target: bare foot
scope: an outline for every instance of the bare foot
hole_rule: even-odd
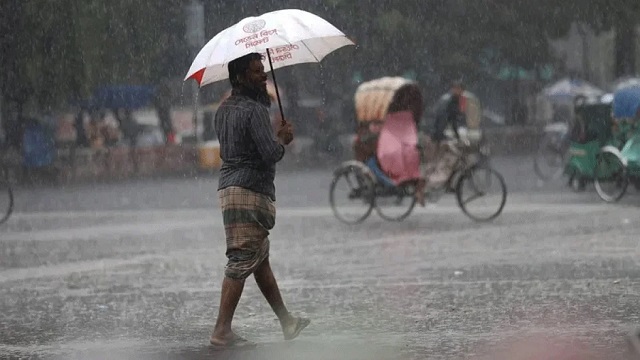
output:
[[[303,329],[307,327],[310,323],[310,320],[305,318],[298,318],[292,317],[285,323],[281,323],[285,340],[291,340],[297,337]]]
[[[243,338],[236,334],[231,331],[224,334],[213,334],[210,338],[210,343],[213,347],[218,348],[233,348],[251,346],[255,346],[255,343]]]

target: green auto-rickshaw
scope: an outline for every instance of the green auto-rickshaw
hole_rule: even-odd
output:
[[[613,117],[616,127],[616,142],[601,149],[597,155],[595,178],[595,185],[597,193],[604,201],[613,202],[618,200],[624,195],[629,184],[633,184],[636,188],[640,190],[640,86],[631,86],[615,91],[613,102]]]
[[[586,185],[594,180],[596,164],[596,158],[601,149],[606,146],[618,146],[612,131],[613,124],[612,117],[612,95],[603,95],[605,96],[594,98],[578,97],[574,103],[574,117],[569,135],[569,148],[567,152],[567,160],[564,169],[564,173],[568,178],[568,185],[577,192],[585,189]]]

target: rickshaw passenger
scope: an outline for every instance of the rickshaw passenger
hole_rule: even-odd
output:
[[[416,200],[421,206],[425,206],[425,197],[424,190],[426,183],[421,174],[420,165],[420,154],[418,146],[418,138],[417,127],[415,123],[414,115],[409,111],[390,112],[386,118],[385,123],[380,136],[376,157],[379,161],[380,167],[384,172],[393,181],[394,187],[407,182],[415,184],[415,195]],[[375,160],[369,160],[375,164]]]
[[[419,157],[423,156],[421,150],[425,145],[418,132],[419,122],[421,121],[424,110],[424,102],[421,93],[414,88],[409,88],[405,91],[400,91],[395,99],[390,105],[388,111],[389,114],[408,110],[412,114],[412,119],[415,125],[415,134],[417,142],[417,149],[411,149],[418,151]],[[421,206],[425,207],[425,194],[426,180],[421,176],[414,180],[416,180],[415,196],[417,201]],[[419,161],[415,170],[416,173],[421,174],[420,161]],[[411,154],[405,154],[405,159]]]
[[[377,144],[382,125],[378,122],[362,123],[358,129],[356,141],[354,145],[354,149],[356,160],[363,162],[384,185],[391,187],[395,186],[393,182],[380,168],[376,155]]]
[[[380,167],[376,156],[371,156],[364,162],[374,174],[385,186],[390,187],[394,187],[395,185],[391,179],[384,173]]]
[[[583,144],[588,141],[587,136],[587,128],[583,112],[586,111],[584,107],[586,103],[587,98],[583,95],[579,95],[574,99],[573,108],[573,117],[572,121],[566,121],[571,125],[569,135],[569,137],[572,141]]]
[[[375,155],[377,142],[381,126],[381,125],[376,122],[365,123],[360,123],[357,129],[355,141],[353,145],[353,149],[356,161],[366,162],[368,158]]]
[[[573,125],[570,132],[570,139],[575,142],[583,144],[590,140],[587,136],[587,130],[585,122],[583,116],[577,111],[574,120]]]

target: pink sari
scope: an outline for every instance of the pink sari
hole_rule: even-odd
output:
[[[410,111],[402,111],[393,113],[387,115],[378,140],[377,149],[377,155],[378,161],[383,172],[397,185],[410,180],[416,180],[421,178],[420,169],[420,155],[417,146],[418,140],[416,124]]]

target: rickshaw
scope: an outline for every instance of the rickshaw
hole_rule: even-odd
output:
[[[356,112],[357,134],[354,145],[355,159],[343,162],[334,172],[329,193],[330,204],[336,218],[347,224],[357,224],[365,220],[375,208],[379,216],[388,221],[402,221],[410,215],[416,204],[416,179],[409,177],[401,181],[394,181],[387,167],[379,161],[382,148],[391,145],[405,148],[408,154],[412,154],[414,150],[420,154],[417,159],[418,165],[424,165],[427,146],[419,145],[418,138],[424,138],[417,130],[415,119],[420,119],[423,106],[422,94],[416,82],[398,77],[386,77],[363,83],[357,88],[354,98]],[[452,193],[456,195],[457,204],[468,217],[476,221],[488,221],[497,217],[502,211],[506,202],[507,191],[503,177],[496,171],[480,161],[479,155],[472,147],[453,140],[447,140],[446,145],[454,156],[447,180],[435,187],[427,187],[425,191],[426,195]],[[385,144],[382,140],[391,130],[392,121],[401,121],[407,113],[412,120],[404,125],[403,134]],[[486,201],[496,204],[487,206]],[[479,205],[479,213],[474,205]]]
[[[565,117],[561,120],[545,126],[544,133],[539,145],[534,161],[534,170],[541,180],[554,180],[564,176],[568,176],[568,185],[575,191],[581,191],[585,189],[587,183],[594,180],[595,159],[601,147],[610,144],[615,140],[611,131],[611,108],[612,94],[607,94],[600,96],[578,96],[573,100],[573,104],[570,110],[565,107]]]
[[[536,107],[537,117],[551,122],[544,127],[542,136],[539,141],[538,148],[534,161],[534,170],[539,179],[543,181],[556,180],[566,174],[565,170],[569,156],[568,151],[572,142],[570,134],[574,126],[576,103],[580,98],[599,99],[605,94],[602,90],[587,82],[578,79],[564,78],[544,88],[536,101]],[[575,183],[579,186],[579,181]]]
[[[596,190],[601,199],[607,202],[617,202],[625,193],[630,182],[640,190],[640,123],[640,86],[634,86],[615,91],[613,101],[613,118],[616,129],[618,142],[604,147],[600,150],[596,158],[595,181]]]
[[[577,97],[575,102],[574,117],[572,127],[568,134],[567,140],[569,145],[566,155],[567,157],[563,172],[568,178],[568,185],[575,191],[583,191],[588,183],[593,183],[596,165],[596,156],[604,146],[613,145],[617,143],[612,131],[611,102],[613,97],[606,95],[596,98]]]

